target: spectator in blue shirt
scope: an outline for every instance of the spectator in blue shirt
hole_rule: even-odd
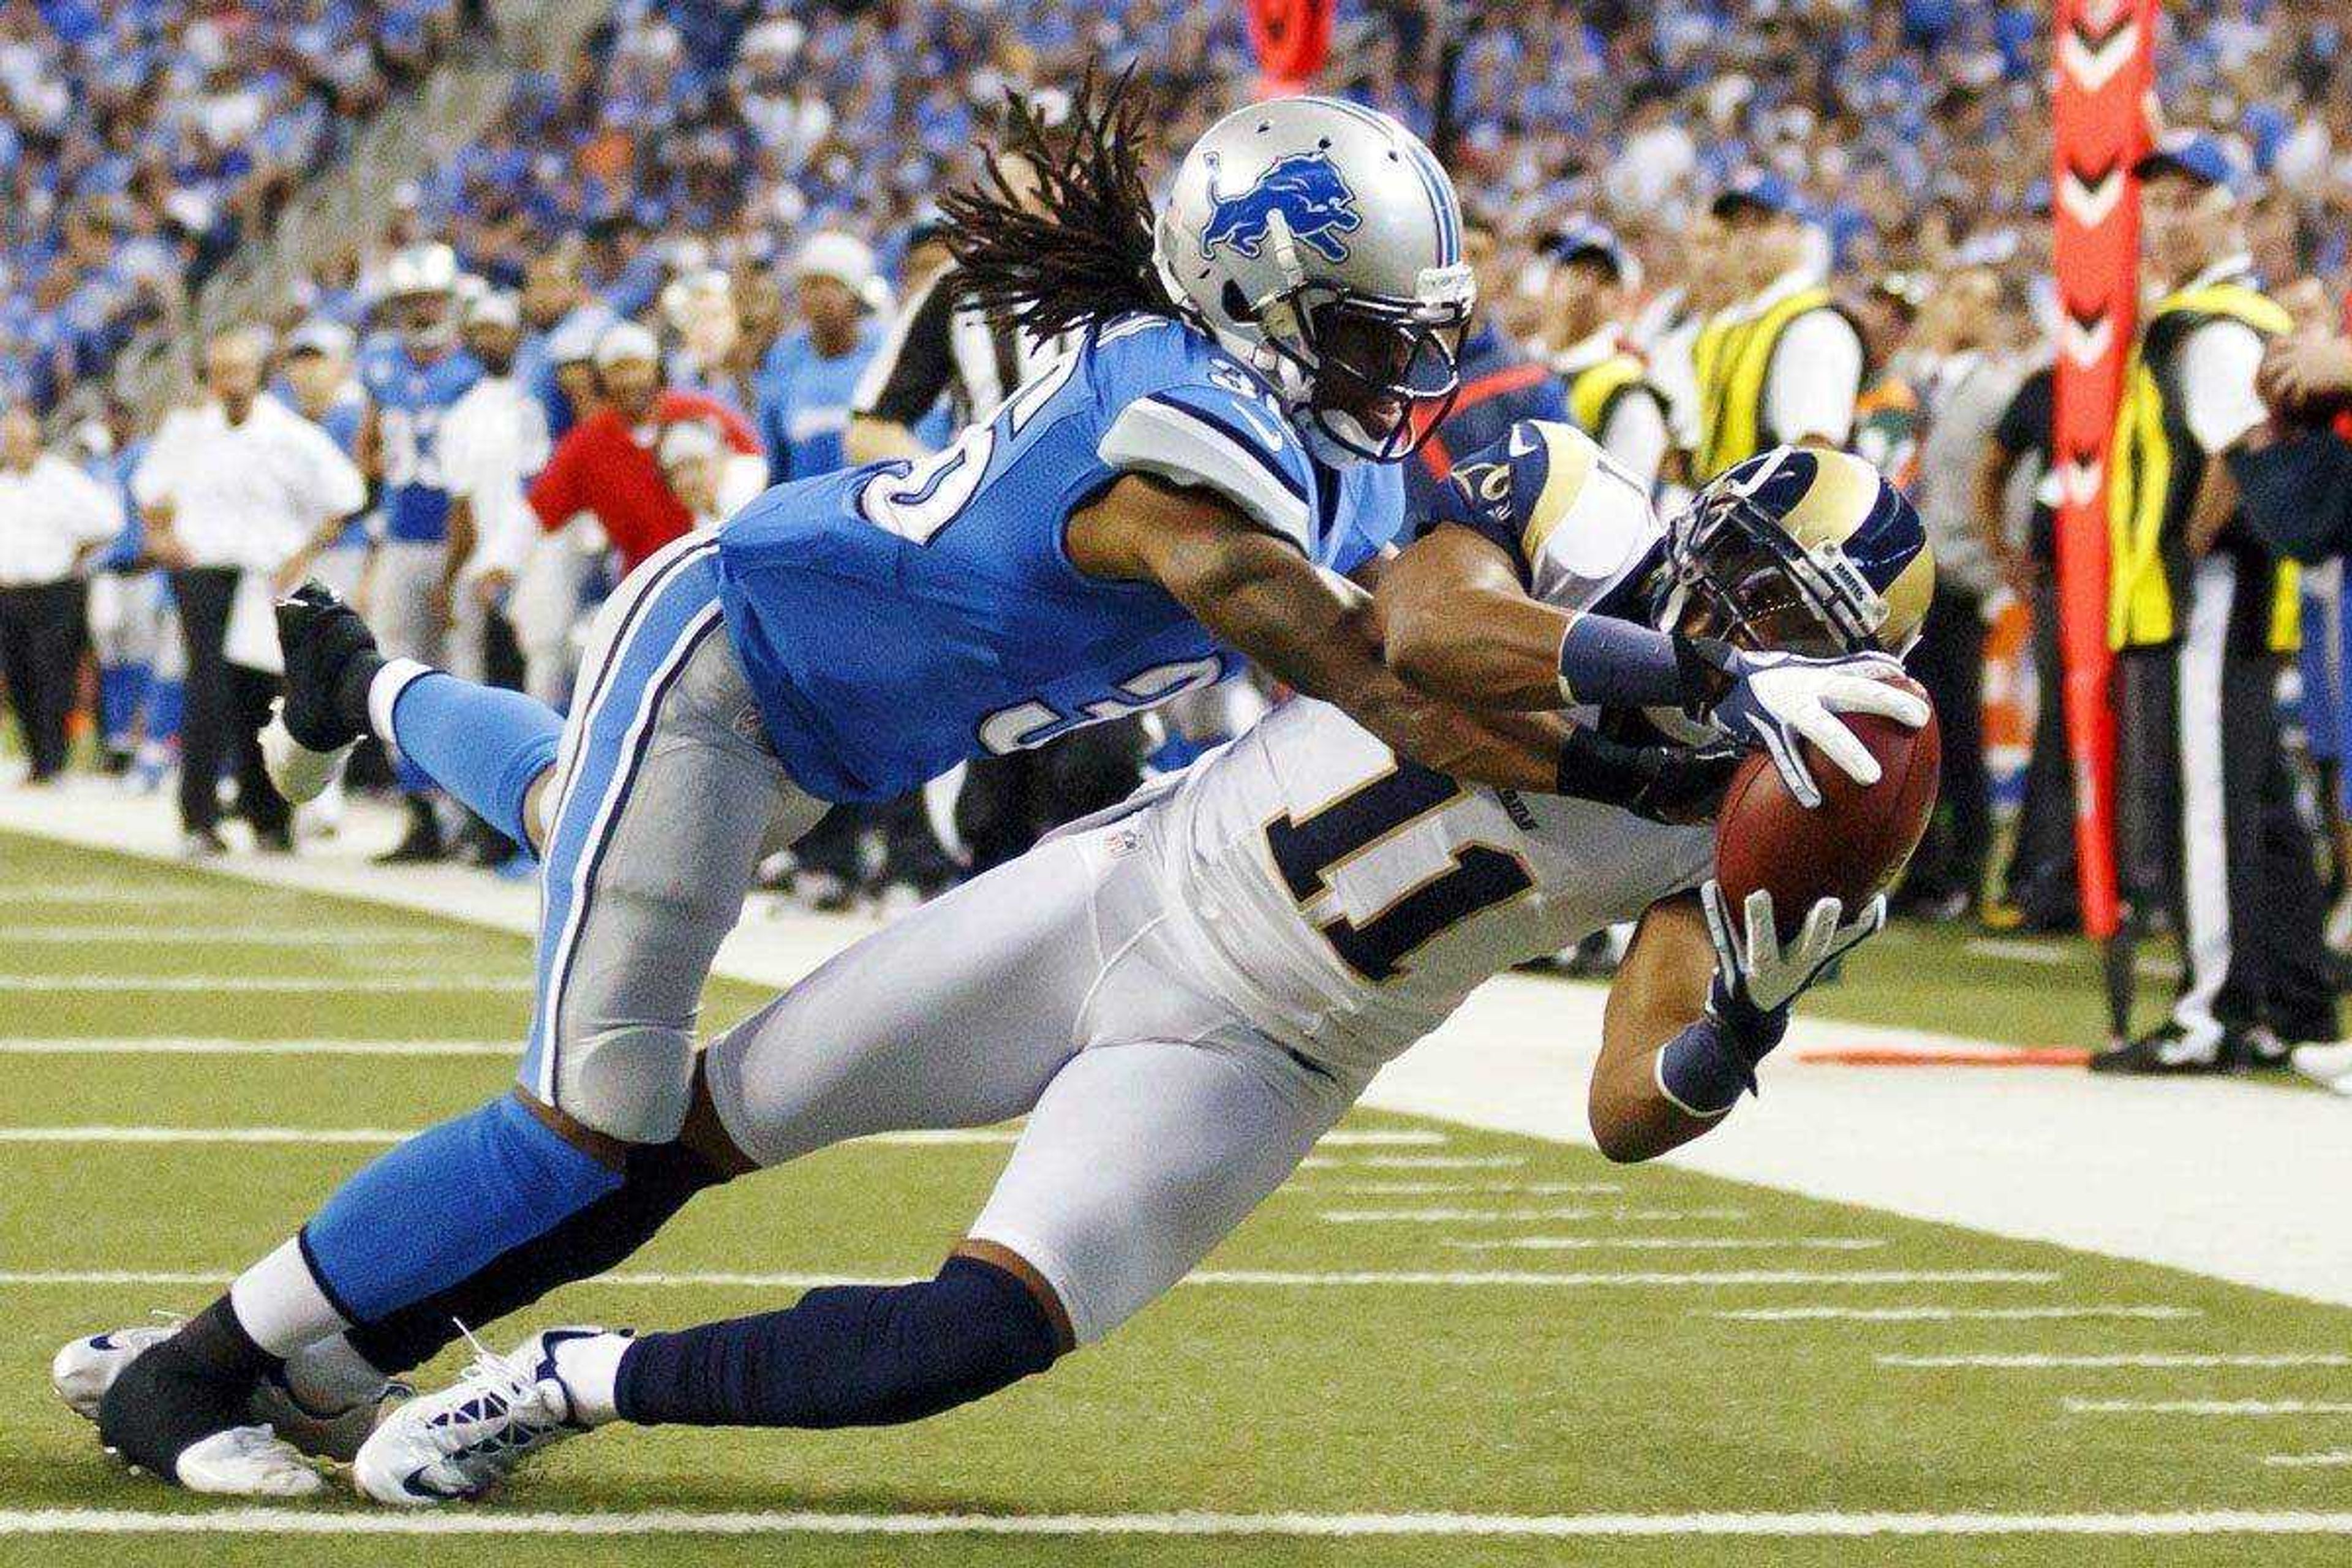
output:
[[[872,252],[862,241],[838,232],[819,232],[805,242],[793,261],[797,309],[803,325],[780,339],[770,351],[758,380],[758,426],[770,458],[772,483],[825,473],[845,466],[844,438],[857,382],[879,344],[883,329],[868,310],[876,287]]]

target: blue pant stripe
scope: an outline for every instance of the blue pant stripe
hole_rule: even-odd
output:
[[[583,716],[571,776],[562,794],[543,855],[541,932],[538,967],[538,1001],[520,1079],[548,1105],[556,1103],[556,1032],[572,958],[586,915],[591,885],[636,773],[661,699],[700,641],[721,624],[715,583],[706,566],[713,546],[679,555],[630,610]]]

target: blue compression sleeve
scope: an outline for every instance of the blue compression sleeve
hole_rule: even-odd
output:
[[[1683,646],[1673,637],[1637,623],[1585,613],[1571,620],[1562,642],[1558,666],[1562,699],[1570,705],[1591,704],[1605,707],[1682,707],[1691,699],[1693,681]]]
[[[530,846],[523,818],[527,795],[533,781],[555,761],[563,720],[555,710],[526,694],[478,685],[436,670],[407,682],[393,704],[390,736],[403,763],[415,767],[519,845]]]

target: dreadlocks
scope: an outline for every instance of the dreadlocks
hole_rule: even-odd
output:
[[[959,290],[987,314],[1042,339],[1135,311],[1176,314],[1154,265],[1150,202],[1139,169],[1149,99],[1131,88],[1131,69],[1104,87],[1089,73],[1063,123],[1048,127],[1028,102],[1013,96],[981,184],[944,195],[940,204],[950,222],[947,242],[960,267]],[[1033,170],[1038,188],[1026,199],[1012,186],[1003,165],[1014,157]]]

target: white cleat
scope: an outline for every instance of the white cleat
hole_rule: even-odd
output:
[[[372,1396],[337,1406],[304,1397],[289,1382],[301,1380],[299,1363],[285,1376],[271,1376],[256,1386],[247,1410],[249,1418],[302,1454],[349,1463],[375,1427],[391,1399],[405,1398],[412,1390],[403,1383],[387,1382]],[[51,1367],[51,1385],[62,1400],[79,1415],[95,1423],[105,1394],[123,1370],[146,1349],[177,1332],[179,1322],[168,1321],[89,1336],[68,1342],[54,1355]]]
[[[2301,1046],[2292,1052],[2290,1059],[2295,1071],[2337,1094],[2352,1098],[2352,1040],[2326,1045]]]
[[[71,1341],[56,1352],[51,1366],[51,1387],[74,1412],[88,1420],[96,1421],[100,1402],[121,1371],[144,1350],[177,1333],[178,1323],[167,1321],[109,1331]]]
[[[230,1428],[194,1443],[181,1452],[173,1467],[178,1483],[191,1492],[247,1497],[295,1498],[313,1495],[325,1488],[325,1479],[289,1444],[277,1437],[267,1425]]]
[[[563,1341],[604,1335],[600,1328],[574,1327],[546,1330],[530,1337],[505,1357],[480,1348],[473,1364],[448,1388],[411,1400],[387,1414],[353,1460],[353,1481],[364,1495],[380,1503],[408,1508],[478,1499],[511,1473],[528,1456],[590,1429],[575,1418],[572,1397],[555,1370],[553,1348]]]
[[[291,805],[301,805],[315,800],[340,776],[345,762],[353,747],[350,744],[330,752],[316,752],[297,742],[284,722],[282,699],[275,699],[271,705],[271,717],[258,735],[265,770],[273,785]]]

